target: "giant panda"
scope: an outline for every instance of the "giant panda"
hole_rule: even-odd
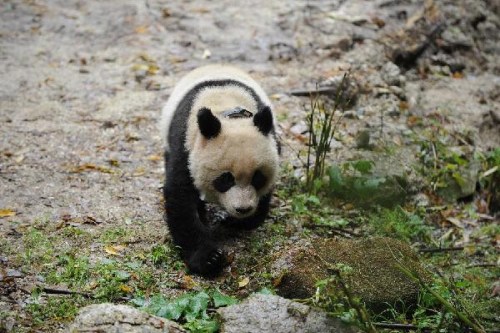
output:
[[[192,70],[177,83],[162,112],[163,135],[166,139],[165,154],[165,167],[166,171],[164,189],[166,219],[173,241],[181,249],[181,255],[191,272],[207,276],[213,276],[220,272],[226,263],[225,254],[216,243],[207,226],[206,202],[217,204],[228,212],[227,224],[236,228],[251,229],[260,225],[268,214],[271,195],[278,173],[279,148],[275,133],[275,118],[271,110],[271,104],[263,89],[248,74],[234,67],[222,65],[209,65]]]

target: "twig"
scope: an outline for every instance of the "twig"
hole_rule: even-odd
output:
[[[439,303],[448,311],[452,313],[462,322],[466,325],[470,327],[474,332],[479,333],[485,333],[485,329],[476,324],[463,313],[456,308],[445,299],[441,295],[431,288],[423,281],[421,277],[408,269],[398,262],[396,265],[401,271],[411,279],[417,283],[428,292],[434,296]]]
[[[499,265],[495,263],[479,263],[477,264],[472,264],[465,267],[466,269],[470,268],[481,267],[499,267]]]
[[[415,325],[409,324],[399,324],[374,322],[373,325],[379,328],[384,328],[396,330],[401,330],[405,331],[412,330],[419,330],[423,332],[430,332],[434,329],[430,328],[425,328],[419,327]]]
[[[43,292],[50,295],[78,295],[91,299],[98,299],[95,295],[88,293],[81,292],[68,290],[69,289],[57,289],[44,287],[40,289]],[[121,296],[113,299],[115,300],[124,301],[128,301],[132,298],[128,297],[125,297]]]
[[[82,292],[68,290],[66,289],[58,289],[43,287],[41,291],[51,295],[78,295],[83,296],[83,297],[92,299],[96,297],[95,296],[91,294]]]
[[[331,265],[329,265],[329,270],[337,277],[337,281],[339,284],[342,290],[346,296],[350,306],[354,308],[365,327],[367,333],[377,333],[376,329],[371,321],[370,317],[364,306],[357,301],[351,291],[346,284],[343,279],[341,273],[339,269],[337,269]]]
[[[464,249],[463,245],[458,247],[439,248],[423,248],[418,250],[419,252],[424,253],[434,253],[443,252],[460,251]]]
[[[312,95],[314,96],[318,95],[322,95],[335,94],[338,88],[336,87],[322,87],[320,88],[318,87],[314,89],[301,89],[290,91],[289,94],[300,97],[308,97]]]
[[[409,324],[387,323],[376,322],[372,324],[379,328],[384,328],[396,330],[401,330],[405,331],[414,330],[418,330],[421,332],[430,332],[435,331],[435,328],[431,327],[420,327],[416,325]],[[486,333],[500,333],[500,330],[485,330]],[[466,328],[465,327],[465,332],[470,331],[470,329]]]

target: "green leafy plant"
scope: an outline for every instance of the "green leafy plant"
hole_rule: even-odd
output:
[[[330,315],[340,318],[344,322],[356,325],[366,332],[373,333],[378,332],[373,324],[369,313],[359,298],[354,295],[346,281],[345,276],[349,275],[353,268],[343,264],[332,265],[327,263],[331,276],[327,279],[321,280],[316,283],[317,289],[315,294],[309,301],[314,305],[319,306],[328,311]]]
[[[144,299],[138,299],[134,300],[134,304],[141,306],[147,311],[155,315],[182,323],[184,327],[192,332],[209,333],[218,331],[219,327],[217,320],[210,316],[207,312],[209,306],[217,308],[237,303],[236,299],[221,293],[218,289],[212,292],[201,291],[196,293],[188,293],[173,299],[167,299],[161,295],[155,295],[146,303]]]
[[[324,99],[318,94],[310,96],[310,110],[307,115],[306,122],[308,127],[309,135],[307,146],[307,157],[305,165],[306,173],[306,188],[310,194],[315,193],[322,178],[325,173],[325,163],[327,155],[330,151],[330,147],[335,134],[342,117],[342,116],[335,117],[335,111],[339,109],[343,111],[345,107],[349,102],[343,98],[343,94],[348,74],[346,72],[336,92],[335,98],[333,106],[328,107]]]

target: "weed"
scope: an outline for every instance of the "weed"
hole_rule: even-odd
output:
[[[126,228],[122,227],[115,227],[117,228],[113,228],[106,230],[102,235],[101,233],[100,240],[104,243],[113,243],[123,241],[125,241],[128,235],[128,232]]]
[[[24,264],[28,266],[35,265],[42,265],[50,262],[53,260],[54,252],[54,248],[52,242],[48,238],[43,232],[39,230],[34,228],[30,228],[23,238],[24,250],[23,256]]]
[[[327,310],[331,316],[340,318],[344,322],[357,325],[366,332],[375,333],[376,330],[371,321],[370,315],[361,300],[352,293],[344,277],[352,272],[352,267],[342,264],[331,265],[324,261],[328,266],[331,274],[330,278],[316,282],[317,288],[316,294],[308,301]]]
[[[64,254],[59,257],[57,264],[59,267],[56,271],[49,274],[49,282],[54,283],[59,283],[64,282],[70,287],[76,287],[83,286],[88,280],[91,274],[90,270],[89,261],[87,257],[78,257],[73,254]]]
[[[343,97],[347,75],[345,74],[336,92],[335,100],[332,107],[328,107],[323,99],[318,95],[310,96],[310,110],[306,118],[306,122],[308,127],[309,135],[307,147],[307,157],[305,166],[306,176],[306,188],[310,194],[316,193],[317,182],[321,180],[325,172],[325,163],[327,155],[330,151],[331,143],[343,116],[335,117],[335,110],[340,109],[343,111],[345,107],[349,102],[344,100]],[[314,157],[314,163],[311,161]]]
[[[424,242],[428,242],[432,240],[431,231],[432,233],[432,228],[424,223],[424,220],[416,214],[407,212],[399,206],[394,209],[381,208],[376,212],[369,216],[369,223],[374,234],[396,238],[412,243],[416,241]]]
[[[68,297],[51,297],[43,302],[35,294],[33,301],[26,306],[26,310],[30,315],[35,326],[45,325],[49,322],[53,324],[56,323],[66,322],[73,319],[81,306],[85,305],[88,301],[81,296],[75,295]]]

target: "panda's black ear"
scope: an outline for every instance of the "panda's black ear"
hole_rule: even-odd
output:
[[[210,109],[203,107],[198,112],[197,116],[198,124],[200,131],[205,138],[210,139],[217,137],[221,130],[221,124],[218,118],[214,116]]]
[[[258,128],[260,132],[267,136],[269,133],[273,128],[273,118],[270,107],[269,106],[265,106],[259,110],[255,115],[253,119],[254,125]]]

